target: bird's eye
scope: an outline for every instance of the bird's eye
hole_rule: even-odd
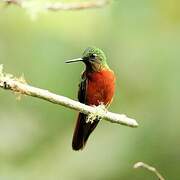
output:
[[[97,55],[95,54],[91,54],[90,57],[91,60],[94,60],[95,59]]]

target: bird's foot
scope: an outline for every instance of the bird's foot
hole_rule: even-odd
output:
[[[105,114],[103,113],[108,111],[107,110],[103,103],[101,103],[101,104],[97,106],[92,106],[95,108],[95,112],[88,115],[87,120],[86,118],[86,123],[90,123],[89,122],[92,124],[93,123],[95,119],[101,120],[102,118],[102,114]]]

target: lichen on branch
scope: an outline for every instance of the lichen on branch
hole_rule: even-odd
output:
[[[88,115],[91,119],[93,121],[92,117],[97,116],[110,122],[119,124],[131,127],[135,127],[139,126],[135,119],[130,118],[123,114],[119,114],[110,112],[105,109],[100,107],[101,105],[98,107],[94,107],[83,104],[79,102],[63,96],[52,93],[47,90],[42,89],[38,88],[28,85],[24,79],[25,78],[19,77],[21,78],[17,78],[10,74],[7,74],[3,72],[3,65],[0,65],[0,88],[2,88],[6,90],[10,90],[16,93],[30,96],[45,100],[50,102],[56,104],[81,112]]]

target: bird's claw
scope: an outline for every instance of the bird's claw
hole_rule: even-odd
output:
[[[92,106],[96,109],[95,113],[90,113],[87,118],[86,121],[86,123],[90,123],[89,122],[92,124],[93,123],[95,119],[101,120],[102,118],[101,114],[105,112],[107,112],[107,110],[103,103],[101,103],[101,104],[97,106]]]

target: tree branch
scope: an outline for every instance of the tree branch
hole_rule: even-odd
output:
[[[108,4],[109,2],[109,0],[98,0],[94,1],[80,2],[64,3],[57,2],[51,3],[47,3],[43,4],[41,8],[44,10],[58,11],[61,10],[78,10],[87,9],[96,8],[100,8]],[[8,4],[13,4],[18,6],[22,8],[26,8],[27,9],[32,2],[28,2],[25,0],[3,0]]]
[[[9,74],[4,74],[3,71],[3,67],[1,64],[0,69],[0,88],[2,88],[6,90],[10,90],[17,93],[26,95],[38,98],[43,99],[52,103],[64,106],[65,107],[76,110],[88,115],[89,116],[88,121],[93,121],[97,116],[103,118],[108,121],[110,122],[128,126],[133,127],[137,127],[138,123],[133,119],[127,117],[126,115],[122,114],[118,114],[110,112],[103,108],[102,109],[102,105],[95,107],[89,106],[73,100],[63,96],[57,95],[46,90],[34,87],[27,84],[23,78],[18,79]]]
[[[157,169],[149,165],[142,162],[137,162],[136,165],[135,163],[133,167],[136,169],[139,168],[143,168],[147,169],[147,170],[152,172],[157,176],[159,180],[165,180],[162,175],[157,171],[159,170],[155,170]]]

